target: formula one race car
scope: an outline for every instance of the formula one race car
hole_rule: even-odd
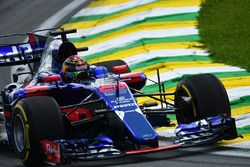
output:
[[[28,70],[20,66],[13,75],[13,83],[8,84],[1,92],[2,100],[1,111],[4,115],[4,123],[7,134],[7,142],[14,147],[23,163],[27,166],[34,166],[41,163],[58,164],[68,162],[72,160],[84,160],[103,159],[183,147],[204,144],[210,144],[224,139],[230,140],[238,137],[235,125],[235,121],[231,116],[231,112],[228,97],[224,87],[220,81],[212,74],[201,74],[184,78],[179,82],[174,93],[165,93],[164,84],[160,80],[160,73],[157,69],[159,90],[154,94],[145,94],[141,91],[149,78],[142,72],[131,72],[126,62],[119,60],[106,61],[88,65],[88,75],[78,72],[76,76],[77,80],[66,80],[62,70],[63,63],[70,57],[78,52],[87,50],[89,48],[76,48],[67,38],[67,34],[76,32],[76,30],[59,30],[55,31],[51,29],[48,36],[41,36],[36,32],[21,34],[12,34],[1,36],[3,38],[23,35],[28,36],[28,42],[0,46],[0,66],[27,65]],[[169,145],[162,146],[159,142],[158,134],[154,128],[164,126],[173,126],[167,114],[176,114],[178,125],[175,131],[176,139]],[[148,97],[155,101],[143,104],[137,104],[137,98]],[[168,96],[174,96],[173,102],[166,100]]]

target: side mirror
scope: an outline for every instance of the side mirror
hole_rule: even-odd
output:
[[[128,66],[126,65],[122,65],[118,66],[114,66],[113,69],[113,73],[115,74],[119,74],[126,73],[128,70]]]

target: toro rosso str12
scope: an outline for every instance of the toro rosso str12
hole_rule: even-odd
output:
[[[4,117],[3,122],[7,135],[7,143],[14,147],[24,165],[29,166],[34,166],[41,163],[60,164],[74,160],[84,160],[103,159],[150,152],[204,144],[211,144],[221,140],[230,140],[238,137],[235,125],[235,121],[231,116],[231,112],[228,97],[224,87],[220,81],[212,74],[202,74],[183,78],[178,84],[174,93],[166,93],[164,83],[160,81],[160,73],[157,69],[158,81],[152,81],[142,72],[131,72],[127,64],[121,60],[107,61],[89,65],[90,73],[87,80],[79,73],[78,79],[83,82],[65,82],[61,71],[63,62],[69,57],[79,52],[88,50],[88,48],[76,48],[67,38],[67,34],[76,32],[76,30],[61,30],[55,31],[51,29],[48,36],[39,36],[36,32],[21,34],[12,34],[1,36],[1,38],[10,38],[14,36],[28,36],[28,41],[24,43],[18,43],[0,46],[0,66],[27,65],[27,70],[21,66],[13,73],[13,83],[8,84],[1,92],[2,99],[1,106],[1,113]],[[167,114],[176,114],[178,125],[175,131],[176,139],[169,145],[161,145],[155,127],[172,126]],[[141,90],[149,80],[158,84],[159,90],[154,94],[145,94]],[[145,104],[137,104],[137,98],[148,97],[153,101]],[[174,96],[173,100],[166,100],[168,96]]]

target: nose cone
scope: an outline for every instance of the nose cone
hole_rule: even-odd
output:
[[[158,143],[158,136],[156,132],[149,122],[147,120],[141,113],[135,111],[133,112],[126,112],[124,116],[123,121],[125,125],[131,134],[131,135],[138,144],[145,145],[155,145],[155,143]]]

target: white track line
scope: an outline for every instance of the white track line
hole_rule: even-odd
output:
[[[131,8],[146,4],[151,3],[157,0],[134,0],[132,1],[120,4],[115,5],[103,6],[97,7],[93,7],[85,8],[81,10],[75,15],[73,17],[89,16],[93,15],[108,14],[120,11]]]
[[[66,17],[77,8],[80,6],[81,6],[88,2],[90,0],[75,0],[73,1],[69,4],[54,14],[45,21],[39,26],[35,29],[40,29],[51,28],[55,27]]]

